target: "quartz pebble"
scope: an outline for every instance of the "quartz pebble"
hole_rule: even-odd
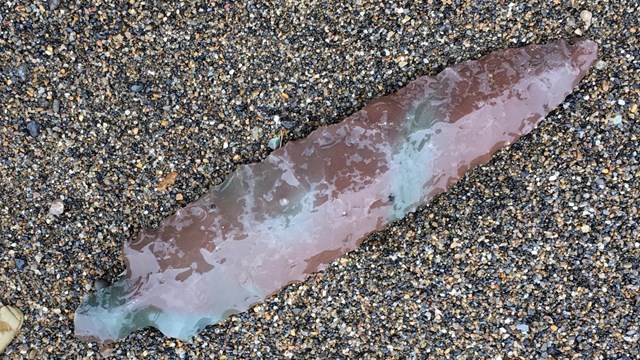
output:
[[[62,200],[58,199],[56,199],[50,204],[49,213],[56,216],[61,215],[64,211],[64,204]]]
[[[583,22],[585,23],[585,27],[588,29],[591,26],[592,22],[592,14],[590,11],[586,10],[582,10],[580,13],[580,17]]]

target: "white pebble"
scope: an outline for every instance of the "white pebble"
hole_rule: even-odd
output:
[[[583,10],[580,14],[580,17],[585,24],[587,29],[589,28],[592,23],[592,14],[591,12],[587,10]]]
[[[622,122],[622,117],[620,114],[616,114],[616,115],[608,119],[610,125],[620,125]]]
[[[64,211],[64,204],[62,200],[58,199],[53,201],[50,205],[49,213],[56,216],[61,215]]]
[[[605,68],[607,64],[606,62],[602,60],[598,60],[595,65],[595,68],[599,70],[601,70]]]

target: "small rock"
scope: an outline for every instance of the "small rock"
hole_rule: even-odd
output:
[[[294,127],[295,123],[292,121],[288,120],[284,120],[280,122],[285,129],[290,129]]]
[[[53,101],[52,108],[54,113],[57,114],[59,113],[60,109],[60,103],[59,99],[54,99]]]
[[[15,261],[15,265],[18,270],[22,270],[23,269],[25,265],[25,261],[19,258],[16,258]]]
[[[547,352],[548,352],[549,355],[554,356],[558,356],[562,354],[557,348],[552,346],[553,347],[549,347]]]
[[[135,84],[130,87],[130,88],[131,91],[136,92],[140,92],[138,91],[142,90],[142,85],[136,84]]]
[[[621,115],[620,114],[616,114],[616,115],[608,119],[609,124],[612,125],[621,125],[623,120]]]
[[[21,81],[24,82],[27,80],[27,68],[26,64],[20,64],[16,69],[16,74]]]
[[[177,201],[182,201],[184,198],[182,194],[180,193],[176,194],[176,197],[175,197]]]
[[[61,1],[59,0],[49,0],[47,1],[49,9],[49,10],[53,11],[59,7]]]
[[[53,201],[50,205],[49,213],[52,215],[56,216],[61,215],[64,211],[64,204],[62,200],[58,199]]]
[[[157,187],[158,190],[164,191],[175,183],[178,173],[174,171],[165,176],[158,184]]]
[[[262,131],[259,127],[255,127],[251,129],[251,136],[253,140],[259,140],[261,135]]]
[[[591,26],[592,22],[592,14],[590,11],[586,10],[582,10],[580,14],[581,21],[582,20],[585,24],[587,29]]]
[[[5,349],[19,331],[23,323],[24,316],[22,312],[17,308],[12,306],[4,306],[0,308],[0,354]]]
[[[28,129],[30,135],[35,138],[36,137],[38,136],[42,126],[37,122],[35,121],[31,121],[27,123],[27,131]]]
[[[516,324],[516,329],[520,331],[525,335],[527,335],[529,331],[529,326],[526,324],[518,324],[517,326]]]
[[[607,64],[606,62],[602,60],[598,60],[595,64],[595,68],[599,70],[601,70],[605,68]]]
[[[581,232],[585,233],[589,233],[591,229],[589,225],[588,225],[585,224],[580,227]]]
[[[272,150],[274,150],[280,147],[281,145],[282,138],[278,136],[275,137],[269,140],[268,145]]]

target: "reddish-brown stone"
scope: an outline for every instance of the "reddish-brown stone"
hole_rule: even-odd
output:
[[[215,323],[234,313],[244,311],[290,283],[302,281],[311,273],[322,270],[333,260],[356,247],[370,233],[403,216],[447,188],[471,168],[488,160],[496,150],[513,142],[533,129],[549,112],[559,105],[590,68],[597,55],[597,45],[590,40],[562,41],[497,52],[447,68],[435,77],[421,77],[392,95],[379,98],[340,123],[318,129],[305,139],[293,142],[275,151],[263,162],[241,166],[220,185],[162,222],[158,229],[143,231],[137,239],[125,245],[124,251],[128,270],[123,280],[90,296],[75,314],[76,334],[80,337],[104,342],[119,339],[139,328],[152,325],[168,336],[187,339],[197,334],[204,326]]]

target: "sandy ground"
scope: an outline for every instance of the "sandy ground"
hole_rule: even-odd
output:
[[[640,110],[640,7],[635,1],[428,1],[415,3],[354,1],[338,2],[228,3],[130,1],[95,1],[90,6],[67,0],[21,2],[4,0],[0,8],[0,303],[18,306],[26,315],[23,329],[1,356],[11,359],[71,358],[112,356],[123,358],[443,358],[640,358],[640,233],[638,204],[640,197]],[[318,126],[338,122],[374,98],[394,91],[419,75],[435,74],[447,66],[501,49],[581,35],[594,39],[601,48],[600,60],[571,96],[539,128],[464,177],[455,187],[418,211],[371,237],[359,248],[303,283],[289,287],[253,310],[207,328],[189,344],[166,338],[153,328],[137,332],[108,348],[76,340],[73,335],[73,313],[84,295],[93,292],[96,282],[116,280],[123,271],[121,244],[220,183],[237,165],[261,160],[269,153],[268,140],[281,133],[286,141],[302,138]],[[176,182],[163,191],[155,188],[170,172],[177,172]],[[50,215],[51,203],[63,204],[62,215]]]

